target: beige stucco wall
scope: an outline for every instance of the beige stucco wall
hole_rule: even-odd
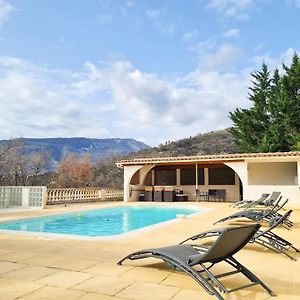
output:
[[[229,166],[239,175],[243,185],[243,199],[258,199],[262,193],[271,193],[274,191],[280,191],[283,197],[290,199],[286,207],[292,209],[300,209],[300,159],[294,158],[284,158],[280,161],[273,159],[260,159],[260,161],[252,159],[244,162],[237,162],[225,163]],[[253,184],[256,183],[260,183],[265,181],[265,184]],[[281,164],[274,165],[275,162]],[[297,165],[296,172],[295,169],[295,165]]]
[[[297,170],[297,162],[261,162],[259,163],[248,163],[248,184],[251,185],[298,185]]]

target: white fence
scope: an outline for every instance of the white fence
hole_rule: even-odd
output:
[[[0,186],[0,208],[20,207],[25,208],[44,208],[46,204],[47,196],[47,188],[42,186],[27,187],[21,186]]]
[[[104,189],[94,188],[61,188],[57,189],[48,189],[48,193],[47,202],[48,205],[58,204],[75,203],[92,202],[110,200],[120,200],[123,196],[123,190],[119,189],[108,188]]]
[[[41,186],[37,187],[19,186],[0,186],[0,208],[11,208],[15,207],[30,208],[43,208],[48,205],[75,203],[121,200],[123,197],[123,190],[111,188],[102,189],[98,188],[71,188],[51,189]]]

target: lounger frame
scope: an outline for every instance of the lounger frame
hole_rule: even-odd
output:
[[[200,245],[177,245],[169,247],[143,250],[132,253],[128,255],[118,262],[120,266],[126,259],[135,260],[147,258],[157,258],[162,260],[170,265],[175,269],[178,269],[184,272],[190,276],[208,293],[215,296],[220,300],[224,300],[220,293],[230,293],[256,285],[262,286],[271,296],[275,296],[274,292],[263,282],[248,269],[234,258],[233,255],[245,246],[258,230],[260,227],[259,223],[254,225],[239,227],[231,227],[220,229],[209,235],[207,232],[207,236],[219,235],[214,244],[208,248]],[[247,230],[247,236],[241,239],[241,243],[236,245],[233,250],[229,250],[228,254],[225,250],[217,248],[220,245],[224,245],[224,242],[228,243],[228,240],[223,241],[230,236],[230,234],[226,236],[227,233],[237,231],[242,232],[243,228]],[[224,286],[219,279],[237,274],[240,273],[250,280],[250,283],[245,285],[229,289]],[[212,267],[219,262],[225,262],[233,267],[233,271],[217,274],[213,274],[211,270]],[[185,260],[171,253],[183,251],[189,249],[198,254],[193,261],[189,261],[188,256]],[[219,250],[224,252],[224,255],[216,256]],[[196,267],[201,268],[200,270],[196,270]]]

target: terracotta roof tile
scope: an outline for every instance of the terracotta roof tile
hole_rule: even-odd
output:
[[[300,157],[300,152],[299,151],[295,152],[285,152],[263,153],[250,153],[228,154],[204,155],[193,156],[171,157],[167,157],[145,158],[139,158],[128,160],[121,160],[116,163],[119,168],[125,165],[145,164],[170,162],[179,163],[185,161],[200,161],[198,162],[211,161],[226,160],[231,161],[244,159],[251,158],[286,157],[296,157],[296,156]]]

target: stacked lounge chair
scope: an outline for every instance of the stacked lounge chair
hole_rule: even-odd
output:
[[[269,197],[267,196],[271,195],[267,193],[263,193],[259,199],[255,200],[239,200],[230,204],[229,207],[237,207],[245,204],[254,202],[255,201],[263,201]]]
[[[293,260],[297,260],[291,256],[288,252],[289,249],[292,249],[299,253],[299,251],[292,243],[284,239],[278,235],[273,232],[273,228],[274,229],[286,221],[289,217],[293,210],[289,210],[289,211],[279,218],[272,218],[270,221],[270,227],[265,230],[259,230],[255,233],[253,237],[249,242],[252,243],[256,243],[278,253],[282,253]],[[215,229],[217,230],[212,230],[205,232],[200,233],[186,239],[179,244],[183,244],[189,241],[193,241],[205,238],[217,236],[220,234],[221,230]]]
[[[256,209],[240,211],[233,214],[225,217],[215,222],[214,221],[214,225],[218,223],[234,219],[246,218],[255,221],[265,221],[269,222],[272,218],[279,218],[283,216],[278,212],[286,205],[288,201],[288,199],[286,199],[282,204],[282,198],[280,198],[271,208],[263,209]],[[290,227],[294,224],[289,220],[287,219],[282,223],[288,227]]]
[[[242,208],[249,208],[257,206],[271,206],[277,201],[280,196],[281,192],[277,192],[275,191],[270,195],[266,193],[262,194],[262,195],[259,199],[255,200],[247,200],[239,201],[234,203],[233,207]]]

